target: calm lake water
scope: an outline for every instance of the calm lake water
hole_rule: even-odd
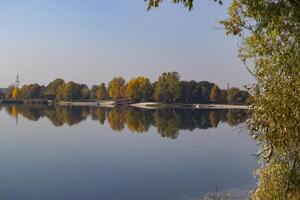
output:
[[[0,161],[1,165],[0,176],[0,199],[14,200],[23,199],[61,200],[76,199],[94,200],[98,199],[113,200],[201,200],[207,193],[230,193],[229,199],[247,199],[248,190],[255,187],[256,181],[253,173],[257,166],[257,160],[253,155],[257,149],[257,145],[246,132],[243,126],[248,114],[244,111],[235,111],[181,110],[149,110],[112,108],[56,107],[39,107],[7,106],[0,109]]]

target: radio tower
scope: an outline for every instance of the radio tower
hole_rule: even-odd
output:
[[[16,79],[16,87],[19,88],[20,81],[19,78],[19,74],[17,74]]]

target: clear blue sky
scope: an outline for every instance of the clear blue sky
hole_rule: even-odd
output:
[[[153,81],[164,71],[178,71],[183,79],[206,80],[216,83],[225,88],[228,82],[233,86],[241,87],[254,81],[237,57],[237,50],[238,38],[226,36],[222,27],[217,21],[226,18],[229,1],[221,7],[212,0],[197,1],[194,10],[190,12],[178,5],[174,5],[165,0],[161,7],[147,12],[145,2],[141,0],[52,0],[1,0],[0,8],[0,87],[4,87],[13,82],[17,73],[19,72],[22,84],[36,82],[43,84],[47,84],[56,77],[60,77],[66,80],[72,80],[90,85],[102,82],[108,82],[113,76],[122,76],[127,80],[133,77],[142,75],[147,76]]]

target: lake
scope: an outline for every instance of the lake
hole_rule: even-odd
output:
[[[61,199],[110,200],[132,200],[136,199],[151,200],[193,200],[202,199],[209,194],[228,195],[228,199],[247,199],[250,190],[255,188],[257,181],[253,174],[258,165],[257,159],[254,155],[257,151],[257,145],[246,132],[245,121],[248,116],[247,111],[237,110],[211,110],[173,109],[147,110],[128,108],[53,107],[31,106],[5,106],[0,109],[0,161],[1,165],[0,176],[1,185],[0,190],[0,199],[17,200],[31,199],[56,200]]]

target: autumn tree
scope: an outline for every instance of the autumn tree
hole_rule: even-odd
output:
[[[213,103],[219,103],[221,98],[221,92],[218,86],[216,85],[214,85],[211,90],[210,93],[209,100]]]
[[[167,72],[169,73],[164,73],[160,76],[159,76],[156,86],[154,94],[154,99],[159,102],[168,103],[173,103],[180,99],[181,95],[181,90],[180,77],[178,73],[176,72]]]
[[[36,84],[29,84],[23,85],[21,89],[20,90],[20,97],[24,99],[32,99],[43,98],[44,96],[45,87],[35,83]]]
[[[46,98],[54,100],[56,97],[57,96],[59,87],[63,85],[66,82],[62,79],[55,79],[55,80],[48,84],[48,85],[45,90],[44,94]]]
[[[120,77],[115,77],[117,78],[113,78],[109,83],[108,88],[108,94],[110,98],[114,100],[121,99],[125,97],[125,92],[126,88],[125,86],[125,82],[124,78]]]
[[[62,100],[71,101],[80,99],[82,95],[81,94],[81,89],[82,89],[81,85],[72,81],[65,83],[58,88],[57,97],[57,99]]]
[[[145,77],[138,77],[130,80],[127,85],[126,92],[126,97],[132,99],[136,101],[146,101],[152,98],[153,94],[152,86],[149,79]]]

